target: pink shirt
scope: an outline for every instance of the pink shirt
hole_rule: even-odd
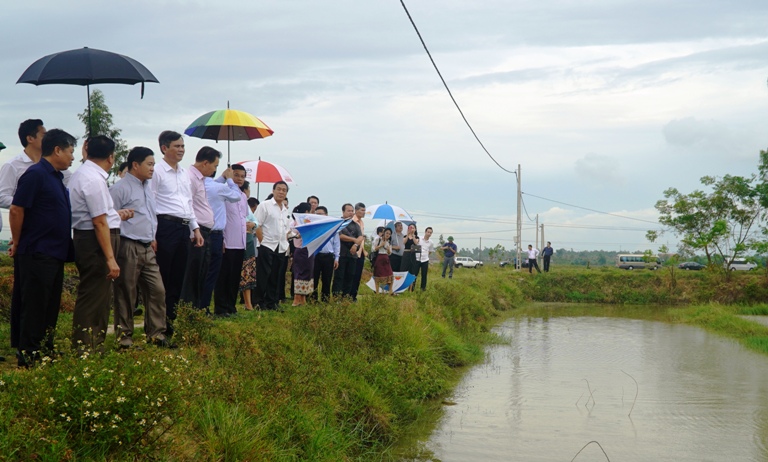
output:
[[[225,249],[245,249],[246,245],[246,219],[249,209],[247,203],[247,198],[245,194],[241,192],[241,200],[237,202],[225,202],[226,214],[226,225],[223,232],[224,245]]]
[[[190,183],[190,190],[192,198],[193,209],[198,225],[213,229],[214,223],[214,218],[213,211],[207,200],[204,177],[200,171],[193,165],[188,168]]]

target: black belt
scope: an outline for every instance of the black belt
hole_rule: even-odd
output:
[[[223,234],[223,230],[211,230],[209,234]]]
[[[73,232],[75,235],[78,234],[94,234],[96,230],[92,229],[88,230],[84,230],[74,229]],[[114,228],[116,229],[110,229],[110,234],[115,234],[119,235],[120,233],[120,229],[118,228]]]
[[[166,220],[182,224],[183,225],[187,225],[190,223],[190,219],[185,218],[181,218],[176,216],[165,214],[159,214],[158,213],[157,218]]]
[[[145,248],[147,248],[151,246],[151,242],[143,242],[139,240],[132,239],[124,236],[121,236],[121,239],[127,240],[133,242],[142,246]]]

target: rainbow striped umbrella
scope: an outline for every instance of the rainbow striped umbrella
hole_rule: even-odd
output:
[[[186,128],[184,134],[203,139],[220,140],[228,140],[228,165],[229,163],[229,141],[250,140],[268,137],[275,132],[258,118],[248,113],[228,108],[224,110],[212,111],[199,117]]]

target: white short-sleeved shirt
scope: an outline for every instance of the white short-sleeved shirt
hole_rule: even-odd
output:
[[[106,182],[108,175],[104,169],[90,160],[87,161],[73,173],[69,182],[70,198],[72,213],[72,228],[80,230],[94,230],[93,218],[103,215],[106,215],[108,225],[110,229],[119,229],[122,221],[116,210]]]
[[[289,210],[282,206],[278,206],[274,198],[260,203],[255,214],[257,224],[262,230],[262,238],[261,245],[279,252],[286,252],[288,248],[287,234],[290,230],[291,214]]]
[[[419,262],[428,262],[430,253],[435,252],[435,246],[432,241],[427,239],[421,238],[419,243],[421,246],[421,252],[419,258]]]
[[[191,188],[189,177],[187,171],[178,164],[176,170],[172,167],[161,157],[156,163],[153,177],[151,181],[151,187],[155,194],[156,204],[156,211],[158,215],[168,214],[180,218],[189,219],[189,229],[192,231],[198,228],[198,224],[194,213]]]

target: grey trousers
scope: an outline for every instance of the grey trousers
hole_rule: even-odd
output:
[[[121,345],[130,346],[133,342],[134,320],[133,315],[139,290],[145,310],[144,323],[144,330],[148,340],[165,340],[166,318],[165,291],[155,253],[152,248],[134,240],[123,238],[116,258],[121,270],[120,276],[115,280],[114,291],[114,327],[117,340]]]
[[[452,279],[454,268],[454,263],[455,257],[453,256],[449,256],[451,257],[444,257],[444,260],[442,266],[442,277],[444,278],[446,274],[446,270],[450,267],[449,275]]]
[[[77,350],[82,351],[87,349],[102,350],[107,331],[108,321],[112,298],[112,280],[107,278],[109,272],[106,262],[105,256],[100,247],[93,230],[88,231],[74,230],[73,240],[75,251],[75,261],[79,274],[80,280],[77,291],[77,296],[73,316],[73,347]],[[120,235],[111,230],[110,239],[113,252],[116,256],[120,245]]]

